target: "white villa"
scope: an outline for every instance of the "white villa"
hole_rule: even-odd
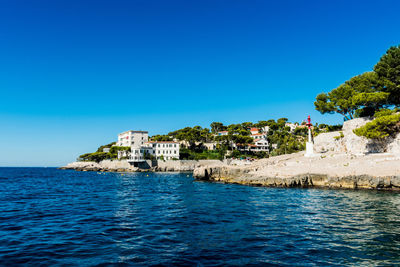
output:
[[[129,162],[143,162],[151,156],[152,156],[156,159],[162,159],[166,160],[179,159],[180,153],[179,154],[180,145],[178,142],[168,141],[161,141],[149,142],[148,131],[134,131],[130,130],[119,134],[118,137],[117,146],[126,146],[131,147],[131,151],[118,151],[118,158],[127,157]]]
[[[168,141],[156,141],[152,142],[147,142],[143,145],[139,147],[131,147],[131,153],[128,162],[142,162],[146,160],[146,156],[152,156],[157,160],[161,159],[168,160],[179,159],[180,153],[179,154],[180,145],[178,142]]]
[[[256,139],[254,142],[256,147],[255,147],[254,151],[264,151],[268,152],[269,151],[268,146],[269,146],[269,142],[265,139]]]
[[[237,149],[240,151],[245,151],[258,152],[265,151],[263,152],[268,152],[269,150],[269,143],[266,139],[262,138],[263,139],[258,139],[254,140],[254,144],[242,145],[237,145]]]
[[[140,146],[144,144],[146,142],[148,142],[148,132],[146,131],[135,131],[131,130],[119,134],[118,136],[118,140],[116,144],[118,146]]]

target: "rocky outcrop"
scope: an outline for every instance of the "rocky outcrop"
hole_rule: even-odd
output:
[[[138,168],[136,168],[132,166],[125,160],[105,160],[98,163],[94,162],[74,162],[60,168],[61,169],[70,169],[80,171],[101,171],[122,172],[133,172],[138,171]]]
[[[373,140],[358,136],[354,134],[353,130],[362,126],[373,120],[367,117],[365,118],[358,118],[343,122],[342,131],[333,132],[320,134],[314,138],[314,148],[316,153],[324,153],[330,151],[341,153],[346,153],[358,155],[370,153],[382,153],[384,152],[400,154],[400,134],[395,138],[389,137],[383,140]]]
[[[204,166],[196,168],[193,173],[194,179],[201,180],[259,186],[278,187],[316,187],[357,189],[355,188],[375,189],[400,190],[400,156],[386,153],[381,153],[361,155],[354,155],[346,153],[341,153],[329,152],[309,158],[304,157],[304,152],[293,154],[280,156],[259,160],[247,166]]]
[[[308,188],[312,187],[327,188],[360,189],[375,189],[400,190],[400,175],[393,176],[379,177],[368,175],[331,176],[326,174],[308,173],[310,174],[300,174],[289,177],[258,177],[251,175],[247,172],[239,168],[238,169],[222,167],[202,167],[195,169],[193,174],[194,178],[198,180],[249,185],[255,186],[278,187],[299,187]]]
[[[206,166],[204,165],[212,166],[216,166],[224,164],[218,160],[201,160],[197,161],[193,160],[174,160],[162,161],[160,160],[156,162],[154,167],[148,168],[141,168],[135,167],[125,160],[105,160],[98,163],[94,162],[73,162],[59,169],[71,169],[79,171],[100,171],[123,172],[139,172],[146,171],[169,172],[191,172],[197,167]]]

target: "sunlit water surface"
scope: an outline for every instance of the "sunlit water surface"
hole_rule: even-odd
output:
[[[400,265],[400,194],[391,192],[339,190],[266,188],[202,182],[195,182],[190,174],[138,173],[127,174],[65,171],[52,168],[0,168],[0,265],[94,265],[195,265],[203,266],[250,265],[355,265]]]

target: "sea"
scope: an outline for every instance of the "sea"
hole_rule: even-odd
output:
[[[81,172],[51,168],[0,168],[0,266],[393,266],[400,265],[400,194],[396,192],[369,190],[343,190],[288,188],[270,188],[195,181],[190,173],[117,173]]]

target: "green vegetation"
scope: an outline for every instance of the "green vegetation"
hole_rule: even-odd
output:
[[[173,139],[173,138],[167,135],[154,135],[156,136],[152,136],[151,139],[153,141],[172,141]]]
[[[399,132],[400,128],[400,113],[394,113],[394,111],[388,110],[383,110],[380,112],[375,114],[375,118],[374,120],[359,128],[354,130],[354,133],[359,136],[363,136],[372,139],[382,139],[386,137],[391,136]]]
[[[373,72],[366,72],[366,73],[356,76],[347,81],[327,94],[323,93],[319,94],[316,98],[316,102],[314,102],[316,109],[323,114],[328,113],[338,113],[344,116],[346,120],[359,116],[368,116],[373,115],[376,110],[378,110],[387,104],[389,93],[383,91],[383,85],[378,78],[377,74]]]
[[[335,136],[334,139],[337,140],[344,138],[344,135],[342,131],[338,132],[341,134],[339,136]]]
[[[224,153],[220,153],[222,152],[218,150],[195,149],[190,149],[183,147],[181,148],[180,149],[180,159],[185,160],[196,160],[211,159],[215,159],[222,160],[224,157]]]
[[[97,150],[96,152],[104,152],[102,151],[106,148],[111,148],[114,144],[115,146],[116,142],[111,142],[113,143],[110,143],[106,145],[100,146]]]
[[[400,106],[400,45],[398,46],[394,46],[388,49],[385,55],[382,56],[379,62],[375,65],[374,70],[377,75],[384,85],[383,91],[389,93],[388,103],[389,105]]]
[[[383,108],[394,107],[400,105],[400,46],[395,46],[390,48],[375,66],[373,71],[364,73],[360,75],[353,77],[328,93],[322,93],[317,96],[314,103],[317,110],[323,114],[328,113],[338,113],[343,115],[345,120],[351,119],[355,117],[372,116],[378,111]]]
[[[100,146],[95,153],[86,153],[79,156],[77,160],[80,161],[92,161],[99,162],[103,160],[110,159],[117,159],[118,155],[118,151],[130,151],[130,147],[112,146],[116,143],[114,142],[107,145]],[[103,152],[104,147],[105,148],[110,148],[109,152]]]
[[[399,132],[400,114],[395,112],[400,104],[400,46],[393,46],[382,56],[372,72],[367,72],[352,78],[328,93],[321,93],[316,97],[315,108],[323,114],[328,113],[338,113],[343,115],[345,120],[351,119],[355,117],[373,116],[374,120],[359,128],[353,131],[356,135],[374,139],[382,139],[395,134]]]
[[[305,143],[307,135],[307,127],[297,128],[291,134],[290,127],[286,127],[287,118],[281,118],[276,121],[270,120],[268,124],[269,128],[268,136],[268,140],[271,145],[271,155],[274,156],[283,154],[287,154],[297,152],[305,149]],[[273,150],[272,148],[272,144],[275,144],[276,146]]]

